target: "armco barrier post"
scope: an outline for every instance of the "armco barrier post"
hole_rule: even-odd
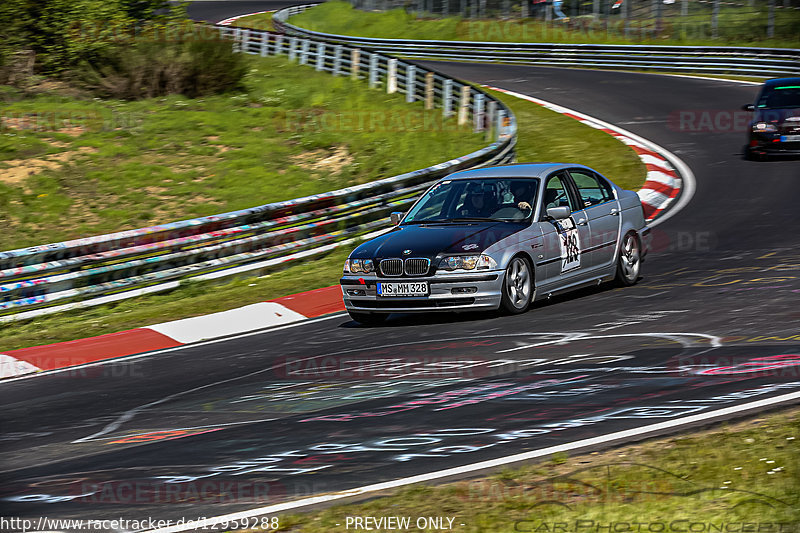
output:
[[[278,55],[283,53],[283,44],[284,36],[282,35],[277,35],[275,41],[274,47],[274,51],[275,55]]]
[[[378,86],[378,65],[379,55],[376,53],[370,53],[369,70],[369,87],[374,88]]]
[[[410,103],[415,101],[416,97],[416,65],[406,65],[406,102]]]
[[[317,45],[316,70],[321,72],[324,68],[324,63],[326,46],[324,42],[318,42]]]
[[[487,114],[485,122],[486,126],[486,132],[485,141],[492,141],[492,133],[493,127],[495,123],[495,119],[497,110],[497,102],[493,100],[489,100],[487,107]]]
[[[462,86],[461,91],[461,96],[459,105],[458,120],[458,125],[463,125],[467,123],[470,97],[470,93],[471,91],[469,86]]]
[[[447,118],[452,115],[452,91],[453,83],[452,79],[445,79],[443,87],[443,100],[442,104],[443,112],[443,117]]]
[[[342,45],[335,45],[334,50],[333,74],[333,75],[338,76],[341,71],[341,58],[343,49]]]
[[[242,52],[249,53],[250,30],[245,29],[241,35],[241,39],[240,48]]]
[[[294,61],[296,56],[296,52],[298,39],[294,37],[290,37],[290,42],[288,56],[289,61]]]
[[[268,54],[269,34],[265,33],[261,35],[260,52],[260,56],[265,58]]]
[[[495,140],[499,140],[501,135],[505,134],[505,130],[506,114],[503,109],[499,109],[497,115],[496,123],[495,128]]]
[[[387,67],[387,93],[392,94],[397,92],[397,59],[393,58],[388,60]]]
[[[429,110],[434,108],[434,72],[427,72],[425,75],[425,109]]]
[[[301,47],[300,64],[303,65],[307,64],[309,51],[310,41],[307,39],[303,39]]]
[[[241,39],[241,32],[242,30],[238,28],[237,27],[234,31],[233,47],[233,51],[236,52],[241,51],[240,41]]]
[[[484,106],[484,95],[481,93],[479,93],[474,96],[473,106],[474,131],[477,132],[483,131],[485,126],[484,121],[485,117]]]
[[[359,74],[360,60],[360,49],[356,48],[351,50],[351,66],[350,70],[352,79],[357,79]]]

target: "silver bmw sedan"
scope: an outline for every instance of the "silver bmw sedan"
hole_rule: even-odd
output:
[[[357,247],[346,260],[340,282],[346,309],[354,320],[364,324],[378,324],[392,313],[497,309],[513,314],[525,312],[533,301],[565,291],[613,280],[624,286],[636,284],[647,249],[649,231],[637,193],[622,189],[589,167],[574,164],[534,163],[483,168],[455,173],[438,181],[419,198],[407,213],[393,213],[394,226],[390,231]]]

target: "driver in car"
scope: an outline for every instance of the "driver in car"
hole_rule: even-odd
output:
[[[465,201],[458,213],[459,217],[474,218],[487,218],[494,210],[492,203],[492,199],[490,191],[471,184],[467,189]]]

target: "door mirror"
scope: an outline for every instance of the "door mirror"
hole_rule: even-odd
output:
[[[556,220],[562,220],[570,217],[571,211],[568,206],[562,206],[558,207],[552,207],[547,209],[547,215],[552,218]]]
[[[755,106],[752,104],[746,104],[742,106],[742,110],[750,112],[752,112],[755,110]]]
[[[403,217],[404,213],[400,212],[392,212],[390,216],[391,224],[394,225],[398,225]]]

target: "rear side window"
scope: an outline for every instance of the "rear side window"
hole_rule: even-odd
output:
[[[570,174],[578,190],[579,196],[584,208],[614,200],[614,196],[612,188],[604,179],[589,171],[581,170],[570,170]]]
[[[758,108],[772,109],[787,108],[800,108],[800,84],[780,85],[769,88],[765,88],[760,96],[757,104]]]
[[[560,207],[565,206],[570,207],[571,211],[576,211],[575,206],[571,205],[570,197],[566,188],[563,175],[560,173],[548,178],[545,187],[543,201],[545,213],[547,208],[556,207]]]

